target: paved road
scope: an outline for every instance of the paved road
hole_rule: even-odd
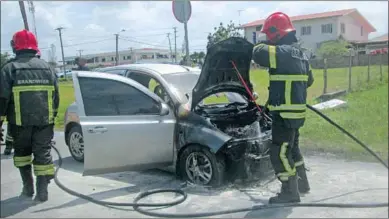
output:
[[[388,171],[376,163],[349,162],[329,157],[315,156],[305,158],[310,170],[308,174],[311,181],[312,192],[301,199],[305,202],[315,201],[325,199],[323,202],[388,202],[388,191],[382,188],[387,188],[388,182]],[[72,196],[62,191],[52,182],[49,187],[50,197],[48,202],[38,204],[31,200],[18,197],[21,187],[20,177],[17,169],[13,168],[12,157],[1,155],[1,217],[37,217],[41,218],[72,217],[147,217],[128,208],[116,209],[100,206]],[[182,183],[174,178],[171,174],[162,171],[128,172],[117,174],[109,174],[96,177],[83,177],[81,173],[84,166],[71,158],[63,140],[62,133],[56,133],[57,145],[64,157],[63,169],[59,175],[61,181],[70,188],[84,194],[88,194],[100,200],[123,202],[131,201],[138,193],[149,189],[179,187]],[[279,189],[277,180],[269,183],[265,181],[248,187],[236,186],[230,186],[221,190],[212,190],[196,187],[186,187],[185,189],[189,194],[188,201],[178,206],[160,210],[161,212],[180,213],[198,212],[212,210],[218,210],[262,204]],[[272,218],[331,217],[352,218],[388,218],[388,208],[362,209],[308,208],[286,208],[262,211],[256,211],[217,216],[227,218],[237,217]],[[153,196],[147,200],[157,202],[166,199],[174,199],[173,195],[166,194]],[[346,196],[338,196],[346,193],[352,193]],[[5,146],[1,146],[2,154]],[[367,189],[368,191],[354,192]]]

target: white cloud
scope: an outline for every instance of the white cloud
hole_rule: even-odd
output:
[[[88,24],[85,28],[86,30],[97,31],[101,31],[101,32],[105,31],[105,28],[104,28],[97,24]]]
[[[63,35],[63,40],[65,56],[75,56],[78,49],[82,49],[84,54],[100,52],[115,51],[115,38],[113,34],[118,33],[122,28],[127,30],[119,34],[128,40],[119,40],[119,49],[146,47],[151,47],[155,45],[160,48],[169,48],[167,33],[171,33],[170,37],[173,49],[174,47],[173,26],[177,27],[177,48],[180,52],[184,37],[184,26],[176,20],[172,12],[172,1],[164,1],[146,2],[140,1],[118,2],[66,1],[51,2],[41,1],[34,1],[36,9],[36,19],[39,44],[42,49],[43,57],[47,54],[46,48],[52,44],[56,46],[57,57],[61,57],[61,53],[58,32],[53,29],[59,26],[64,26]],[[294,1],[284,2],[274,1],[270,2],[254,1],[248,2],[218,1],[192,1],[192,15],[188,24],[190,51],[197,51],[206,47],[207,36],[220,22],[227,23],[231,20],[235,23],[241,22],[242,24],[259,19],[263,19],[271,13],[277,10],[293,15],[306,14],[341,9],[356,8],[363,14],[378,31],[373,36],[388,32],[388,2],[323,2],[308,2]],[[9,41],[13,33],[24,27],[20,14],[19,6],[17,1],[1,1],[1,51],[9,49]],[[29,23],[32,27],[32,19],[26,4]],[[97,43],[81,44],[101,40]],[[238,10],[243,10],[239,15]]]

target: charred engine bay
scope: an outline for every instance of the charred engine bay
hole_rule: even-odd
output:
[[[218,129],[234,138],[226,147],[222,149],[222,153],[226,155],[227,161],[227,169],[230,174],[229,178],[232,180],[239,179],[243,179],[248,180],[253,178],[254,176],[259,177],[263,175],[266,175],[273,169],[269,167],[270,161],[268,154],[269,148],[271,141],[271,132],[270,125],[264,121],[253,102],[245,103],[233,102],[235,103],[223,104],[216,104],[201,106],[196,109],[195,112],[205,118]]]

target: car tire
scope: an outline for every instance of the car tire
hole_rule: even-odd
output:
[[[199,184],[205,186],[219,187],[224,183],[226,168],[225,161],[224,157],[216,155],[210,152],[210,150],[204,147],[197,145],[190,145],[182,152],[180,156],[179,163],[180,174],[184,180],[195,184]],[[209,180],[205,180],[201,177],[203,182],[196,182],[194,179],[193,171],[190,170],[191,162],[194,156],[197,156],[197,158],[200,158],[197,162],[201,163],[199,169],[196,169],[204,174],[204,171],[211,175]],[[204,167],[209,165],[209,167]],[[208,171],[211,170],[211,172]]]
[[[68,145],[70,154],[75,160],[79,162],[83,162],[84,160],[84,144],[83,139],[82,130],[80,126],[75,126],[71,128],[68,135],[68,140],[69,144]]]

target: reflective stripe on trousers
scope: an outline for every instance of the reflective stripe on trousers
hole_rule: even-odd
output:
[[[30,155],[21,157],[14,156],[13,158],[14,162],[14,166],[18,168],[21,167],[29,165],[33,164],[32,163],[32,156]]]
[[[53,98],[54,86],[50,85],[50,86],[35,85],[31,85],[29,86],[14,86],[12,90],[13,92],[14,101],[15,107],[15,119],[16,125],[22,126],[21,117],[20,94],[22,92],[27,92],[36,91],[36,92],[43,91],[47,91],[48,101],[49,124],[50,123],[54,121],[53,108]]]
[[[12,143],[13,139],[8,133],[6,136],[6,141],[11,141]]]
[[[286,152],[287,151],[288,143],[283,143],[281,146],[279,156],[282,164],[286,172],[278,173],[277,176],[281,181],[287,181],[290,176],[294,176],[296,174],[296,170],[295,167],[292,168],[289,163]]]
[[[301,166],[305,163],[304,162],[302,159],[301,161],[295,162],[295,167]]]
[[[54,164],[49,164],[47,165],[34,165],[34,172],[35,176],[41,176],[50,175],[54,175],[55,171]]]

